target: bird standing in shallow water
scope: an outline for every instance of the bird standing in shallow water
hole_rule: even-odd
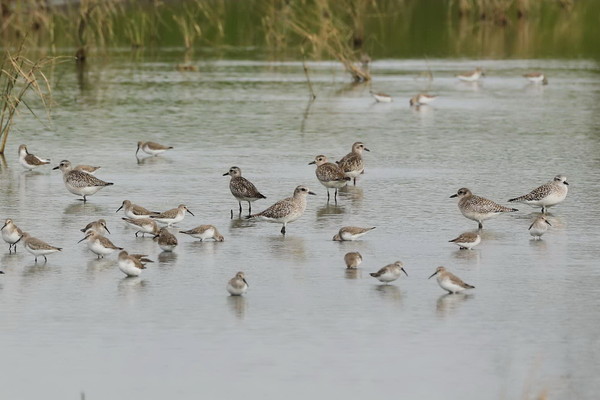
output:
[[[74,170],[69,160],[63,160],[59,165],[53,168],[54,170],[59,169],[62,171],[64,184],[68,191],[79,196],[83,196],[83,202],[87,201],[86,197],[94,194],[104,187],[113,185],[113,183],[103,181],[88,173],[80,170]]]
[[[224,172],[223,176],[231,176],[229,187],[232,194],[235,197],[239,204],[239,213],[241,216],[242,210],[241,201],[247,201],[249,206],[248,215],[251,215],[251,203],[257,200],[267,198],[258,191],[254,184],[242,176],[242,172],[240,168],[233,165],[226,174]],[[232,210],[231,218],[233,218],[233,212]]]
[[[436,270],[428,279],[432,277],[437,275],[436,279],[440,287],[445,290],[452,294],[458,293],[467,289],[471,289],[475,287],[464,282],[459,278],[453,274],[446,270],[446,268],[440,265]]]
[[[80,229],[81,232],[86,233],[90,230],[91,230],[97,233],[102,234],[104,230],[105,231],[110,234],[110,232],[107,227],[106,221],[103,219],[99,219],[99,220],[91,222],[84,227],[85,228]]]
[[[474,232],[465,232],[460,235],[454,239],[450,240],[449,242],[453,243],[459,246],[460,250],[466,249],[470,250],[481,242],[481,237],[478,233]]]
[[[343,170],[336,164],[328,162],[327,156],[322,155],[316,156],[314,161],[310,162],[308,165],[316,164],[317,166],[315,173],[317,178],[321,184],[327,188],[327,201],[329,202],[330,199],[329,188],[335,188],[334,200],[337,204],[337,199],[338,189],[344,187],[351,178],[346,176]]]
[[[45,165],[50,163],[50,159],[43,159],[32,154],[28,152],[26,145],[19,145],[19,161],[25,169],[31,170],[40,166]]]
[[[407,276],[409,275],[406,272],[403,267],[405,265],[400,261],[396,261],[395,263],[387,265],[383,267],[378,271],[374,273],[370,273],[371,276],[386,284],[390,282],[394,281],[400,277],[402,272]]]
[[[23,234],[20,228],[19,229],[10,218],[5,220],[5,224],[0,229],[1,235],[4,241],[9,244],[9,254],[11,254],[11,249],[15,249],[14,250],[16,254],[16,244],[20,241]]]
[[[118,265],[120,270],[129,277],[134,277],[140,275],[142,270],[146,268],[139,258],[129,255],[127,251],[124,250],[119,253],[118,258]]]
[[[345,254],[344,259],[347,269],[356,269],[362,262],[362,255],[358,252],[349,252]]]
[[[172,252],[177,245],[178,241],[176,237],[170,232],[167,227],[164,227],[159,230],[159,234],[154,237],[158,239],[158,244],[161,249],[166,252]]]
[[[344,171],[345,175],[353,179],[354,186],[356,184],[356,178],[364,172],[364,167],[365,167],[362,155],[363,150],[370,151],[368,148],[366,148],[362,142],[355,142],[352,146],[352,151],[342,158],[341,160],[337,161],[338,166]]]
[[[87,240],[87,245],[90,251],[97,255],[97,258],[104,258],[104,256],[112,253],[116,250],[123,250],[123,248],[114,245],[109,239],[105,237],[101,234],[91,230],[86,233],[85,237],[81,239],[78,243]]]
[[[474,195],[472,193],[468,188],[460,188],[455,195],[450,196],[450,198],[459,198],[458,207],[462,214],[467,218],[478,222],[479,229],[483,228],[482,222],[495,216],[502,213],[518,211],[517,209],[504,207],[492,201],[482,197]]]
[[[568,193],[568,187],[569,185],[565,176],[561,175],[557,175],[553,180],[532,190],[531,192],[525,195],[507,200],[510,202],[519,202],[527,204],[534,207],[541,206],[542,213],[546,213],[548,208],[558,204],[565,200]]]
[[[35,262],[37,263],[38,256],[43,256],[46,263],[47,261],[46,255],[48,255],[62,250],[62,248],[52,246],[45,242],[32,236],[25,232],[21,235],[21,240],[23,241],[25,249],[29,252],[35,256]]]
[[[228,281],[227,287],[227,291],[233,296],[239,296],[243,294],[247,291],[249,285],[245,279],[245,273],[240,271],[233,278]]]
[[[140,141],[137,143],[136,158],[140,148],[144,152],[152,156],[156,156],[168,150],[174,148],[171,146],[167,146],[154,142],[149,141],[147,142]]]
[[[194,214],[188,209],[186,205],[180,204],[177,208],[171,209],[157,215],[150,215],[150,218],[155,220],[168,226],[175,224],[183,220],[186,212],[194,216]]]
[[[195,228],[185,231],[178,231],[181,233],[189,235],[202,241],[209,239],[213,239],[218,242],[223,242],[224,238],[219,232],[215,226],[211,225],[202,225]]]
[[[532,223],[529,228],[529,232],[532,237],[536,240],[540,240],[542,235],[547,232],[548,228],[551,224],[545,215],[540,215]]]

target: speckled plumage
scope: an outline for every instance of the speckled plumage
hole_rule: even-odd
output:
[[[327,199],[330,199],[329,191],[330,187],[335,189],[334,200],[337,201],[337,195],[338,189],[344,187],[351,178],[346,176],[343,170],[336,164],[330,163],[325,155],[317,155],[314,161],[310,162],[309,165],[316,164],[317,166],[315,172],[316,176],[320,183],[327,188]]]
[[[158,235],[159,229],[157,222],[149,218],[127,218],[123,217],[122,219],[131,226],[137,229],[135,236],[137,237],[140,232],[143,236],[147,233],[154,235]]]
[[[285,235],[287,223],[293,222],[302,216],[306,207],[306,198],[308,194],[315,195],[305,186],[297,186],[292,196],[279,201],[260,213],[254,214],[245,218],[255,218],[261,220],[271,221],[284,224],[280,232]]]
[[[43,159],[32,154],[28,152],[26,145],[19,145],[19,161],[23,167],[30,170],[38,167],[42,165],[50,164],[50,159]]]
[[[344,259],[347,269],[356,269],[362,262],[362,255],[358,252],[349,252],[345,254]]]
[[[10,219],[6,219],[4,225],[0,229],[1,235],[4,241],[9,244],[9,255],[14,248],[16,254],[16,244],[21,240],[23,233],[19,227]]]
[[[82,229],[80,229],[80,231],[85,233],[91,230],[100,234],[102,234],[104,230],[110,234],[110,232],[107,227],[106,221],[104,219],[100,219],[96,221],[93,221],[88,224]]]
[[[370,274],[371,276],[376,278],[380,281],[386,283],[386,284],[400,278],[402,271],[407,277],[408,275],[404,269],[404,264],[400,261],[396,261],[395,263],[387,265],[383,267],[378,271]]]
[[[517,209],[505,207],[485,198],[479,196],[473,195],[469,189],[465,188],[460,188],[458,192],[450,197],[452,198],[457,197],[459,198],[458,207],[462,214],[467,218],[478,222],[479,229],[483,229],[482,221],[489,219],[501,213],[508,212],[518,211]]]
[[[560,175],[558,175],[551,181],[534,189],[528,194],[507,200],[510,202],[520,202],[535,207],[541,206],[542,210],[542,213],[545,213],[547,208],[560,203],[565,200],[568,193],[568,186],[567,177]]]
[[[363,150],[370,151],[368,148],[366,148],[362,142],[355,142],[352,146],[352,151],[345,156],[340,160],[336,162],[345,175],[353,179],[354,185],[356,184],[356,177],[363,173],[364,169],[364,162],[362,158],[362,154]]]
[[[227,287],[227,291],[233,296],[238,296],[244,294],[247,290],[249,285],[245,279],[245,273],[240,271],[233,278],[228,281]]]
[[[352,241],[356,240],[367,233],[376,228],[374,227],[365,228],[359,227],[351,226],[347,226],[341,228],[338,233],[333,237],[332,241]]]
[[[466,232],[461,234],[457,237],[449,241],[450,242],[458,245],[460,249],[471,249],[477,245],[481,242],[481,238],[479,234],[475,232]]]
[[[117,212],[123,209],[126,217],[133,219],[137,219],[148,218],[153,215],[155,216],[160,214],[159,212],[151,211],[128,200],[124,200],[121,206],[115,211]]]
[[[236,166],[232,166],[223,176],[231,176],[229,187],[232,194],[235,197],[239,204],[239,211],[241,215],[242,210],[241,201],[244,201],[248,202],[249,208],[249,214],[251,214],[251,203],[257,200],[267,198],[258,191],[254,184],[242,176],[242,172],[240,168]]]
[[[224,237],[222,236],[214,225],[202,225],[192,229],[185,231],[180,231],[180,233],[186,234],[198,239],[201,241],[209,239],[213,239],[216,241],[220,242],[224,241]]]
[[[68,160],[64,160],[57,166],[52,169],[60,169],[63,174],[63,179],[65,186],[69,192],[79,196],[83,196],[83,202],[87,201],[86,197],[94,194],[105,186],[113,185],[113,183],[103,181],[88,173],[78,170],[73,169],[71,164]]]
[[[49,244],[24,232],[21,239],[26,250],[35,256],[35,262],[37,263],[38,256],[43,256],[46,262],[47,260],[46,255],[54,253],[62,250],[62,248],[56,247]]]
[[[437,275],[436,279],[440,287],[445,290],[452,294],[460,292],[466,289],[471,289],[475,287],[462,281],[462,280],[450,272],[446,270],[446,268],[440,265],[436,270],[428,279],[432,277]]]

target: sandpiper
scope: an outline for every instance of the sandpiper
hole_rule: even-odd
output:
[[[568,185],[567,178],[562,175],[557,175],[553,180],[545,184],[534,189],[528,194],[507,200],[510,202],[519,202],[527,204],[534,207],[538,207],[541,206],[542,213],[546,213],[548,207],[550,207],[560,203],[565,200],[568,192]]]
[[[376,228],[374,227],[364,228],[352,226],[347,226],[341,228],[338,233],[333,237],[332,241],[354,241],[358,239],[362,236]]]
[[[475,70],[463,73],[456,75],[459,80],[469,82],[473,82],[478,81],[481,77],[485,76],[484,72],[483,71],[479,66]]]
[[[107,186],[113,185],[113,183],[103,181],[88,173],[78,170],[73,169],[71,163],[67,160],[62,160],[59,165],[53,168],[54,170],[59,169],[62,171],[64,184],[69,192],[79,196],[83,196],[83,202],[87,201],[86,196],[92,195],[104,187]]]
[[[471,289],[475,287],[464,282],[459,278],[453,274],[446,270],[446,268],[440,265],[436,270],[428,279],[432,277],[437,275],[436,279],[440,287],[445,290],[452,294],[458,293],[467,289]]]
[[[95,166],[80,164],[81,165],[77,165],[72,169],[77,170],[78,170],[89,173],[90,174],[95,174],[96,171],[102,167],[98,166]]]
[[[21,240],[23,241],[25,249],[29,252],[35,256],[35,262],[37,263],[38,256],[43,256],[46,263],[47,261],[46,255],[57,252],[62,250],[62,248],[54,247],[45,242],[32,236],[25,232],[22,235]]]
[[[459,197],[458,207],[462,214],[467,218],[478,222],[479,229],[483,228],[482,222],[504,212],[511,212],[518,211],[517,209],[505,207],[485,198],[479,196],[473,195],[469,189],[465,188],[460,188],[456,194],[449,197],[452,198]]]
[[[186,205],[180,204],[177,208],[171,209],[157,215],[150,215],[150,219],[151,218],[159,222],[170,226],[179,222],[183,220],[186,212],[187,212],[193,216],[195,215],[188,209]]]
[[[364,162],[362,158],[362,154],[363,150],[370,151],[368,148],[366,148],[362,142],[355,142],[352,146],[352,151],[345,156],[340,160],[336,162],[343,171],[344,171],[345,175],[353,179],[354,185],[356,185],[356,177],[357,177],[364,172]]]
[[[138,258],[129,255],[127,251],[124,250],[119,253],[118,258],[118,264],[119,268],[123,273],[129,277],[133,277],[141,275],[141,270],[146,268]]]
[[[470,250],[481,242],[481,238],[479,234],[475,232],[466,232],[461,234],[457,237],[449,241],[450,242],[455,244],[459,246],[460,250],[466,249]]]
[[[151,216],[155,216],[161,214],[158,212],[150,211],[143,207],[133,203],[128,200],[124,200],[121,206],[115,211],[117,212],[124,208],[124,213],[126,217],[133,219],[137,219],[148,218]]]
[[[43,159],[32,154],[28,152],[26,145],[23,144],[19,146],[19,161],[24,168],[31,170],[40,166],[45,165],[50,163],[50,159]]]
[[[396,261],[395,263],[387,265],[383,267],[378,271],[370,274],[371,276],[376,278],[380,281],[386,284],[390,282],[394,281],[400,277],[402,272],[408,276],[408,275],[404,269],[404,264],[400,261]]]
[[[548,81],[544,73],[538,72],[532,72],[530,73],[524,74],[523,77],[525,78],[529,81],[536,84],[540,83],[543,85],[547,85]]]
[[[327,200],[330,200],[329,188],[335,188],[334,201],[337,202],[338,189],[344,187],[351,178],[345,175],[344,171],[336,164],[330,163],[325,155],[317,155],[314,161],[310,162],[308,165],[316,164],[317,166],[315,173],[320,183],[327,188]]]
[[[306,206],[306,201],[307,195],[316,195],[305,186],[297,186],[292,196],[279,201],[260,213],[247,216],[246,219],[254,218],[271,222],[282,223],[283,225],[281,232],[285,236],[287,223],[291,223],[301,217],[305,210]]]
[[[529,232],[532,237],[536,240],[540,240],[542,235],[548,230],[548,226],[552,226],[545,215],[540,215],[532,223],[529,228]]]
[[[2,238],[5,242],[9,244],[9,255],[13,247],[16,254],[16,244],[20,241],[23,234],[20,228],[17,227],[11,219],[6,219],[4,224],[0,230]]]
[[[158,234],[159,230],[158,224],[153,220],[149,218],[136,218],[138,219],[130,218],[126,218],[124,217],[121,219],[136,229],[135,236],[138,237],[138,233],[142,233],[143,238],[146,233],[152,234],[154,236]]]
[[[99,219],[99,220],[91,222],[88,224],[82,229],[80,229],[81,232],[86,233],[90,230],[95,232],[101,234],[105,231],[109,233],[110,235],[110,232],[107,227],[106,221],[103,219]]]
[[[136,158],[140,148],[144,152],[150,155],[155,156],[160,154],[168,150],[174,148],[171,146],[167,146],[154,142],[149,141],[147,142],[140,141],[137,143]]]
[[[105,237],[101,234],[90,230],[86,234],[78,243],[87,240],[87,246],[93,253],[97,255],[97,258],[104,258],[104,256],[112,253],[116,250],[123,250],[123,248],[114,245],[109,239]]]
[[[232,194],[235,197],[239,204],[239,213],[242,214],[242,207],[241,202],[244,201],[248,202],[249,208],[248,214],[251,215],[251,203],[257,200],[267,198],[261,194],[251,182],[242,176],[242,173],[240,168],[236,166],[232,166],[227,173],[223,174],[223,176],[231,176],[229,187]]]
[[[410,106],[416,106],[429,104],[435,100],[438,96],[430,95],[421,93],[416,95],[412,97],[409,101]]]
[[[178,231],[181,233],[189,235],[202,241],[209,239],[213,239],[218,242],[224,241],[224,237],[220,234],[216,227],[212,225],[202,225],[195,228],[185,231]]]
[[[392,97],[389,95],[385,93],[380,92],[376,92],[370,91],[370,93],[374,98],[376,101],[377,102],[388,103],[392,102]]]
[[[344,259],[347,269],[356,269],[362,262],[362,255],[358,252],[349,252],[345,254]]]
[[[159,230],[159,234],[154,237],[158,239],[158,244],[161,249],[166,252],[172,252],[178,243],[177,238],[169,231],[167,227],[164,227]]]
[[[228,281],[227,287],[227,291],[233,296],[239,296],[243,294],[247,291],[249,285],[245,279],[245,273],[240,271],[233,278]]]
[[[148,255],[140,254],[129,254],[129,256],[135,258],[141,262],[143,264],[149,263],[153,263],[154,261],[150,259],[146,258],[148,257]]]

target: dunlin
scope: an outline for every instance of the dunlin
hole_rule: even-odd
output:
[[[362,158],[362,154],[363,150],[370,151],[368,148],[366,148],[362,142],[355,142],[352,146],[352,151],[345,156],[340,160],[336,162],[345,174],[347,176],[353,179],[354,185],[356,185],[356,178],[364,172],[364,162]]]
[[[157,215],[150,215],[150,219],[151,218],[159,222],[170,226],[179,222],[183,220],[186,212],[187,212],[193,216],[195,215],[188,209],[186,205],[180,204],[177,208],[171,209]]]
[[[529,232],[532,237],[536,240],[540,240],[542,235],[546,232],[551,224],[545,215],[540,215],[532,223],[529,228]]]
[[[416,95],[412,97],[409,101],[410,106],[416,106],[429,104],[435,100],[438,96],[430,95],[421,93]]]
[[[534,189],[528,194],[507,200],[510,202],[519,202],[527,204],[534,207],[538,207],[541,206],[542,213],[546,213],[547,208],[558,204],[565,200],[568,192],[568,185],[567,178],[562,175],[558,175],[551,181]]]
[[[138,219],[130,218],[121,218],[128,224],[136,229],[135,235],[137,238],[139,233],[142,233],[142,236],[145,236],[146,233],[152,234],[153,236],[157,235],[159,231],[159,226],[158,228],[157,222],[149,218],[136,218]]]
[[[231,176],[229,187],[232,194],[235,197],[239,204],[239,213],[242,214],[242,207],[241,202],[244,201],[248,202],[249,208],[248,214],[251,215],[251,203],[257,200],[267,198],[259,192],[253,183],[242,176],[242,172],[240,168],[235,166],[232,166],[227,173],[223,174],[223,176]]]
[[[452,198],[459,197],[458,207],[462,214],[467,218],[478,222],[479,229],[483,228],[482,222],[495,216],[502,213],[518,211],[517,209],[505,207],[485,198],[479,196],[473,195],[469,189],[465,188],[460,188],[456,194],[449,197]]]
[[[50,159],[43,159],[32,154],[28,152],[26,145],[19,145],[19,161],[24,168],[31,170],[40,166],[45,165],[50,163]]]
[[[119,268],[123,273],[129,277],[134,277],[140,275],[142,270],[146,268],[139,259],[129,255],[127,251],[124,250],[119,253],[118,258],[118,264]]]
[[[245,281],[245,276],[244,272],[239,271],[233,278],[228,281],[227,287],[227,291],[233,296],[238,296],[242,295],[246,292],[248,288],[248,284],[246,280]]]
[[[4,224],[0,230],[2,238],[5,242],[9,244],[9,255],[14,247],[14,249],[16,254],[16,244],[20,241],[23,234],[20,228],[17,227],[11,219],[6,219]]]
[[[83,202],[87,201],[86,197],[94,194],[101,189],[107,186],[113,185],[113,183],[103,181],[88,173],[78,170],[73,169],[71,164],[68,160],[64,160],[58,165],[52,169],[60,169],[63,174],[63,181],[68,191],[79,196],[83,196]]]
[[[329,189],[334,188],[335,190],[334,199],[337,203],[337,197],[338,189],[344,187],[351,178],[345,175],[344,171],[336,164],[328,162],[327,156],[322,155],[316,156],[314,161],[310,162],[309,165],[316,164],[317,166],[315,173],[320,183],[327,188],[327,199],[329,203],[330,198]]]
[[[23,242],[25,249],[33,255],[35,256],[35,262],[37,263],[38,256],[43,256],[46,263],[47,260],[46,255],[48,255],[62,250],[62,248],[52,246],[45,242],[32,236],[25,232],[22,235],[21,239]]]
[[[544,73],[538,72],[532,72],[523,75],[524,78],[533,83],[547,85],[548,81]]]
[[[404,264],[400,261],[396,261],[395,263],[387,265],[383,267],[378,271],[370,274],[373,277],[377,278],[378,280],[387,284],[388,283],[394,281],[400,277],[402,272],[408,276],[408,275],[404,269]]]
[[[453,274],[446,270],[446,268],[440,265],[436,270],[428,279],[432,277],[437,275],[436,279],[440,287],[445,290],[452,294],[458,293],[467,289],[471,289],[475,287],[464,282],[459,278]]]
[[[306,201],[307,195],[316,195],[305,186],[297,186],[292,196],[279,201],[260,213],[254,214],[245,218],[254,218],[259,220],[263,220],[271,222],[282,223],[283,225],[281,232],[285,236],[287,223],[291,223],[301,217],[305,210],[306,206]]]
[[[469,82],[473,82],[478,81],[481,77],[485,76],[484,72],[483,71],[479,66],[475,70],[463,73],[456,75],[459,80]]]
[[[376,101],[377,102],[388,103],[392,102],[392,97],[389,95],[385,93],[380,92],[376,92],[370,91],[370,93]]]
[[[356,269],[362,262],[362,255],[358,252],[349,252],[345,254],[344,259],[347,269]]]
[[[364,228],[352,226],[347,226],[341,228],[338,233],[333,237],[332,241],[354,241],[358,239],[362,236],[376,228],[374,227]]]
[[[161,249],[166,252],[172,252],[178,243],[177,238],[169,231],[167,227],[162,227],[159,231],[158,235],[155,237],[158,238],[158,244]]]
[[[195,228],[185,231],[180,231],[180,233],[186,234],[198,239],[202,241],[209,239],[213,239],[218,242],[224,241],[224,237],[220,234],[216,227],[212,225],[202,225]]]
[[[100,166],[82,165],[78,165],[74,167],[74,170],[78,170],[92,174],[95,174],[96,171],[101,168]]]
[[[148,218],[151,216],[155,216],[161,214],[158,212],[150,211],[143,207],[133,203],[128,200],[124,200],[121,206],[115,211],[117,212],[123,209],[126,217],[133,219],[137,219]]]
[[[470,250],[481,242],[481,238],[479,234],[475,232],[465,232],[460,235],[454,239],[450,240],[449,242],[453,243],[459,246],[460,250],[466,249]]]
[[[97,233],[101,234],[105,231],[109,233],[110,235],[110,232],[107,227],[106,221],[103,219],[99,219],[99,220],[91,222],[88,224],[82,229],[80,229],[80,231],[86,233],[90,230],[91,230]]]
[[[140,148],[144,152],[150,155],[155,156],[160,154],[168,150],[174,148],[171,146],[167,146],[154,142],[149,141],[147,142],[140,141],[137,143],[136,158]]]
[[[101,234],[94,231],[88,231],[84,237],[78,243],[87,240],[87,246],[93,253],[97,255],[97,258],[104,258],[104,256],[112,253],[116,250],[123,250],[123,248],[114,245],[109,239],[105,237]]]

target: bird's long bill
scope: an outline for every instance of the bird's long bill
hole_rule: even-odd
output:
[[[454,194],[449,197],[450,198],[454,198],[458,196],[458,194]]]
[[[20,242],[23,237],[23,235],[21,235],[18,240],[14,243],[12,244],[15,245]]]
[[[309,191],[308,194],[312,195],[316,195],[317,194],[311,191]]]
[[[137,159],[137,155],[140,149],[140,148],[139,144],[137,147],[136,153],[135,154]]]
[[[366,151],[370,152],[370,150],[368,148],[364,147],[363,149]]]
[[[0,230],[3,230],[7,225],[7,223],[5,223],[2,227],[1,229],[0,227]]]
[[[115,211],[117,212],[121,210],[123,208],[123,204]]]
[[[429,279],[434,276],[438,273],[437,269],[428,279]]]
[[[569,185],[569,183],[565,181],[564,183],[565,185]]]
[[[111,233],[107,227],[105,225],[104,228],[110,235]]]
[[[59,166],[57,166],[52,169],[55,170],[59,169]]]
[[[405,272],[404,268],[401,268],[401,269],[405,274],[408,278],[408,275],[406,271]]]
[[[86,236],[77,242],[78,243],[80,243],[88,238],[88,235],[86,235]]]
[[[308,165],[316,164],[316,161],[311,161],[313,162],[309,162]]]
[[[550,222],[547,220],[544,221],[550,226],[552,226]]]
[[[187,212],[193,216],[195,215],[188,209],[186,209]]]
[[[231,174],[228,172],[224,173],[223,176],[226,176]]]
[[[246,278],[242,279],[245,284],[246,282],[246,284],[249,288],[249,285],[245,279]]]

